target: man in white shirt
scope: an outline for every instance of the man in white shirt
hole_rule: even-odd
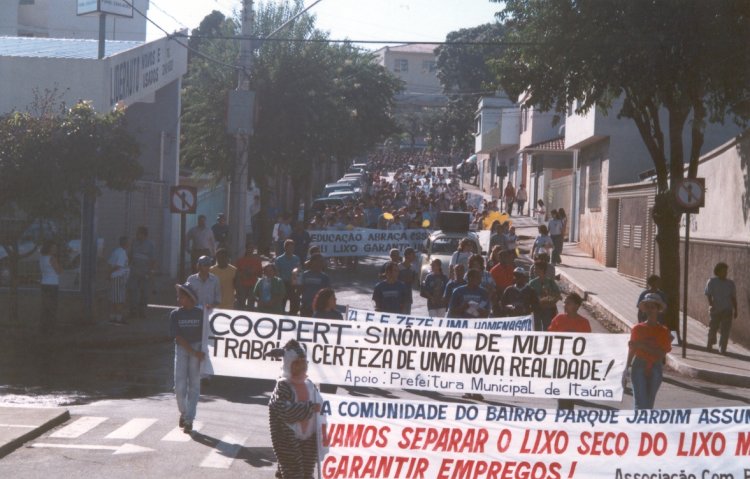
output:
[[[119,246],[113,250],[108,260],[110,284],[110,297],[111,303],[110,318],[110,322],[117,325],[122,325],[127,324],[123,317],[125,307],[126,293],[126,287],[129,271],[129,264],[126,250],[128,246],[128,236],[123,236],[119,238]]]
[[[197,262],[197,267],[198,273],[189,276],[186,282],[191,285],[196,293],[198,299],[197,306],[207,309],[211,309],[220,305],[221,301],[221,295],[220,282],[217,276],[209,272],[215,261],[210,256],[201,256]]]
[[[191,265],[195,269],[198,260],[201,256],[211,256],[215,255],[216,249],[216,242],[212,229],[206,226],[206,216],[201,214],[198,218],[198,224],[190,229],[187,234],[186,243],[191,253]],[[193,272],[197,271],[193,268]]]

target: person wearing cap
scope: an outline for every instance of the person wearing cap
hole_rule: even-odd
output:
[[[198,259],[202,256],[211,256],[215,254],[216,248],[216,242],[212,230],[206,226],[206,219],[205,215],[199,215],[197,225],[188,230],[185,245],[190,249],[191,255],[191,267],[196,268]],[[198,269],[193,269],[194,274]]]
[[[314,384],[307,376],[308,363],[305,351],[297,341],[291,339],[283,347],[269,351],[266,358],[282,358],[282,372],[276,383],[269,402],[269,424],[272,447],[277,460],[278,468],[276,477],[282,479],[312,479],[318,458],[317,423],[317,416],[320,412],[323,400]]]
[[[549,332],[591,333],[591,326],[588,319],[577,313],[583,301],[581,296],[574,292],[567,295],[564,301],[564,312],[555,316],[547,330]],[[565,410],[570,410],[574,409],[575,402],[571,399],[558,399],[558,409]]]
[[[652,293],[645,295],[639,304],[639,309],[648,315],[646,322],[636,324],[631,330],[626,368],[623,378],[623,386],[629,371],[632,384],[634,403],[634,409],[653,409],[657,392],[662,382],[662,367],[665,356],[671,349],[672,336],[668,328],[658,322],[659,313],[665,309],[666,305],[659,295]]]
[[[186,282],[192,286],[196,294],[198,306],[210,309],[219,306],[221,302],[221,291],[220,282],[217,276],[209,272],[215,261],[209,256],[201,256],[197,261],[196,265],[198,272],[189,276]]]
[[[219,213],[216,220],[217,222],[213,225],[211,229],[216,243],[216,247],[219,248],[229,249],[229,240],[230,228],[226,221],[226,215],[223,213]]]
[[[641,301],[647,294],[652,293],[657,294],[666,305],[667,301],[666,293],[660,289],[661,279],[659,275],[650,275],[647,280],[647,288],[641,292],[636,303],[638,322],[645,322],[647,319],[647,315],[638,308]],[[664,317],[664,310],[659,315],[659,321],[661,324],[665,324]]]
[[[501,312],[503,316],[522,316],[531,314],[538,301],[536,293],[528,284],[526,271],[521,267],[516,267],[513,272],[514,279],[514,283],[506,288],[501,297],[500,304]]]
[[[174,387],[178,409],[180,414],[178,424],[188,434],[192,432],[193,422],[195,418],[197,405],[200,394],[200,363],[205,357],[202,346],[203,311],[197,307],[198,298],[197,293],[190,283],[175,285],[177,296],[177,308],[170,312],[170,336],[174,339],[175,345],[174,374]]]
[[[421,286],[420,295],[427,299],[427,306],[430,317],[444,317],[446,312],[446,307],[443,298],[443,293],[448,282],[448,277],[442,272],[442,261],[439,259],[433,259],[431,262],[431,272],[425,278]]]
[[[729,267],[726,263],[720,262],[715,265],[714,270],[714,277],[710,278],[707,283],[705,289],[705,294],[708,300],[710,308],[710,317],[707,350],[711,351],[716,342],[718,332],[720,331],[720,340],[719,342],[721,354],[726,354],[730,333],[732,319],[737,318],[738,312],[735,283],[727,277]]]

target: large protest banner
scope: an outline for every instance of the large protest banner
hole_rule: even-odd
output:
[[[532,316],[468,319],[460,318],[428,317],[379,312],[354,308],[347,308],[346,320],[353,321],[372,322],[382,324],[397,324],[408,326],[441,327],[498,331],[531,331],[533,327]]]
[[[321,460],[321,474],[324,479],[362,478],[489,479],[567,479],[603,478],[624,479],[743,479],[750,477],[750,408],[720,408],[628,411],[599,409],[553,410],[486,405],[362,399],[325,395],[320,428]]]
[[[620,401],[622,396],[621,377],[625,367],[628,335],[518,332],[492,332],[479,330],[378,324],[267,315],[259,313],[214,309],[207,318],[206,333],[207,361],[202,362],[203,373],[275,380],[281,368],[278,360],[265,358],[265,354],[292,339],[299,341],[307,350],[310,377],[315,382],[347,386],[366,386],[384,388],[403,388],[454,393],[470,392],[508,396],[558,398],[577,398]]]
[[[393,247],[402,251],[408,247],[419,249],[430,233],[430,230],[421,229],[393,230],[358,229],[331,231],[309,231],[311,238],[311,244],[320,246],[322,256],[335,256],[339,257],[350,256],[387,256]]]

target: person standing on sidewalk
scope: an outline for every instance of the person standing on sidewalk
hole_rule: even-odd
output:
[[[629,351],[626,363],[626,370],[623,376],[623,386],[629,371],[632,384],[634,400],[634,409],[653,409],[656,395],[662,381],[662,371],[664,358],[671,349],[672,336],[668,328],[658,323],[658,314],[665,309],[666,305],[658,295],[649,292],[639,304],[639,309],[647,314],[647,321],[636,325],[632,328],[629,344]]]
[[[137,228],[135,240],[131,244],[129,257],[130,259],[130,272],[127,283],[127,289],[129,308],[129,316],[133,318],[145,318],[148,300],[148,295],[151,288],[151,279],[156,266],[156,252],[155,247],[152,241],[148,239],[148,230],[144,225]]]
[[[118,247],[113,250],[108,260],[110,283],[110,297],[111,301],[110,322],[117,325],[122,325],[127,324],[124,318],[124,314],[126,298],[126,287],[129,271],[129,263],[126,250],[129,242],[127,236],[123,236],[119,238]]]
[[[57,256],[58,249],[56,243],[51,240],[46,240],[42,246],[39,259],[39,263],[41,275],[41,302],[40,333],[49,334],[56,325],[56,321],[58,306],[59,276],[62,272]]]
[[[583,300],[577,293],[569,293],[564,300],[564,312],[555,316],[546,331],[551,332],[591,333],[591,326],[588,319],[578,314],[578,310],[582,304]],[[575,404],[573,399],[558,399],[558,409],[565,410],[573,410]]]
[[[516,193],[515,189],[510,181],[509,181],[506,186],[504,191],[504,195],[506,207],[506,211],[510,217],[511,216],[514,202],[515,201]]]
[[[525,205],[528,199],[528,194],[524,184],[520,184],[518,190],[517,190],[515,199],[517,204],[517,212],[518,216],[523,215]]]
[[[214,256],[216,249],[216,243],[212,230],[206,226],[206,219],[205,215],[198,215],[198,224],[190,229],[187,233],[186,246],[189,247],[191,254],[191,267],[194,274],[197,270],[196,267],[198,260],[201,256]]]
[[[557,211],[553,209],[551,213],[551,219],[548,223],[548,230],[553,246],[551,257],[551,261],[553,265],[561,264],[561,255],[563,247],[563,232],[564,226],[562,221],[559,217]]]
[[[731,328],[732,319],[737,317],[738,312],[735,283],[731,280],[727,278],[729,266],[723,262],[718,262],[714,268],[714,277],[710,278],[706,284],[705,291],[710,307],[710,317],[707,349],[710,353],[713,347],[716,343],[717,337],[717,332],[720,332],[720,338],[719,343],[721,354],[726,354],[727,347]]]
[[[216,248],[223,248],[229,251],[229,241],[230,227],[226,221],[226,217],[225,213],[218,213],[216,222],[211,228],[216,244]]]
[[[178,408],[180,415],[178,424],[185,433],[191,433],[196,412],[197,405],[200,394],[200,363],[205,357],[202,346],[203,311],[197,307],[198,297],[196,291],[189,283],[175,285],[178,308],[173,310],[170,314],[170,336],[174,339],[175,345],[174,374],[174,387]]]

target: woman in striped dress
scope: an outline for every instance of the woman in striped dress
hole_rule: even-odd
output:
[[[316,387],[307,377],[307,362],[305,352],[297,341],[290,340],[284,347],[270,351],[267,356],[283,358],[283,371],[277,382],[269,403],[270,430],[273,449],[278,461],[277,479],[312,479],[317,459],[317,438],[316,431],[317,423],[315,415],[320,412],[322,400]]]

